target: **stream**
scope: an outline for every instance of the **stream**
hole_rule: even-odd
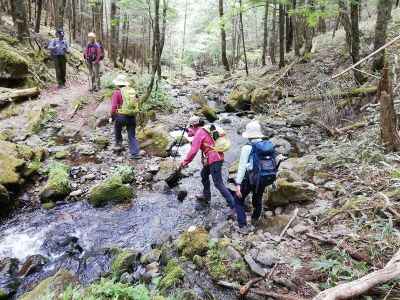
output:
[[[213,199],[209,208],[199,211],[196,206],[195,195],[201,193],[202,186],[199,171],[201,167],[199,154],[190,168],[193,172],[193,176],[183,179],[179,187],[188,191],[188,197],[182,202],[178,201],[173,191],[159,189],[151,191],[139,191],[137,196],[129,207],[109,206],[102,208],[94,208],[85,201],[62,204],[51,210],[40,209],[32,211],[20,213],[0,225],[0,259],[9,258],[16,258],[21,264],[33,255],[42,255],[48,260],[41,271],[25,277],[18,291],[18,295],[29,289],[40,280],[52,274],[61,267],[76,273],[82,284],[87,284],[97,279],[103,274],[109,271],[111,259],[110,249],[114,247],[130,248],[141,251],[149,250],[152,246],[161,244],[171,238],[175,238],[190,226],[195,225],[206,226],[210,228],[226,220],[226,207],[225,202],[216,190],[212,189]],[[222,122],[214,122],[226,130],[232,142],[232,148],[226,155],[226,159],[224,178],[227,178],[227,170],[230,164],[237,159],[239,146],[244,143],[244,139],[237,133],[237,129],[244,121],[234,115],[223,113],[219,115]],[[188,150],[190,146],[186,145],[179,150],[180,156],[184,155]]]

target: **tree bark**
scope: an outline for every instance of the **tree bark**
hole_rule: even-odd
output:
[[[35,28],[35,32],[39,34],[41,22],[42,10],[42,0],[37,0],[36,15]]]
[[[246,75],[248,76],[249,74],[247,56],[246,49],[244,32],[243,21],[243,15],[242,11],[243,7],[242,4],[242,0],[239,0],[239,5],[240,9],[239,14],[240,25],[240,29],[242,37],[242,42],[243,50],[245,65]]]
[[[270,56],[271,62],[272,64],[276,64],[276,56],[275,58],[276,50],[276,0],[274,0],[274,5],[272,19],[272,30],[270,38],[269,49]]]
[[[230,70],[229,63],[227,58],[226,43],[226,33],[225,29],[224,12],[224,4],[223,0],[219,0],[219,13],[220,21],[221,41],[221,53],[222,63],[226,71],[229,72]]]
[[[119,20],[117,17],[117,10],[116,1],[112,0],[111,4],[110,15],[111,22],[110,23],[111,28],[110,31],[110,36],[111,34],[110,41],[111,39],[110,45],[110,49],[111,59],[113,63],[114,67],[117,67],[117,60],[118,52],[117,47],[118,49],[117,29],[119,26]]]
[[[377,50],[385,44],[387,35],[387,29],[391,16],[392,4],[392,0],[379,0],[377,6],[377,17],[375,29],[375,33],[374,50]],[[385,51],[381,51],[375,58],[373,64],[373,70],[377,71],[382,69],[384,65]]]
[[[313,44],[312,44],[314,32],[314,29],[309,25],[307,21],[306,20],[304,29],[305,43],[305,54],[306,56],[311,53]],[[309,7],[309,9],[313,11],[314,9],[314,4],[313,0],[309,0],[307,4]]]
[[[284,5],[280,3],[279,6],[279,45],[280,55],[279,66],[280,68],[284,67],[285,63],[285,14]]]
[[[54,9],[55,9],[54,13],[55,19],[55,25],[56,29],[63,29],[64,27],[64,15],[66,3],[66,0],[56,0],[54,4]]]
[[[352,0],[350,3],[351,25],[351,54],[353,62],[354,63],[358,62],[360,58],[360,42],[359,19],[359,1],[361,0]],[[354,69],[354,74],[356,81],[362,84],[365,80],[363,76],[359,71],[355,70]]]
[[[300,51],[303,45],[303,35],[302,35],[304,23],[304,17],[297,15],[296,14],[293,18],[293,23],[294,47],[295,55],[298,57],[302,56],[301,55]],[[297,6],[296,0],[293,0],[293,8],[295,9]],[[298,4],[299,4],[300,8],[303,5],[304,1],[300,0]]]
[[[290,52],[292,50],[293,42],[293,17],[289,15],[289,11],[290,5],[286,5],[285,15],[286,21],[286,52]]]
[[[264,20],[263,44],[262,55],[262,65],[265,66],[266,64],[266,59],[268,44],[268,23],[269,5],[269,0],[267,0],[265,1]]]
[[[187,19],[188,9],[189,4],[188,1],[190,0],[186,0],[185,3],[185,13],[184,20],[183,37],[182,43],[181,56],[181,75],[183,72],[183,66],[185,50],[186,36]]]
[[[11,0],[11,5],[13,12],[13,16],[17,31],[17,35],[19,40],[23,40],[25,36],[29,35],[28,27],[26,10],[25,1],[23,0],[13,0],[12,2]]]

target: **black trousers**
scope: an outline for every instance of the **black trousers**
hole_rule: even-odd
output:
[[[65,86],[66,82],[66,59],[65,55],[60,55],[58,56],[54,56],[53,58],[55,65],[56,75],[57,81],[59,85]]]

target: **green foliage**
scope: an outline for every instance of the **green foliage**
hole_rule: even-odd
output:
[[[172,102],[165,83],[160,82],[157,89],[154,88],[149,99],[146,100],[146,102],[142,103],[140,109],[141,112],[145,112],[153,110],[171,111],[172,107]],[[150,75],[144,75],[142,76],[138,76],[134,78],[136,86],[135,86],[140,96],[146,93],[147,88],[150,81]]]
[[[168,263],[165,269],[165,274],[160,281],[158,287],[161,291],[164,291],[172,287],[174,287],[184,278],[185,274],[183,270],[180,266],[177,260],[171,259]]]
[[[132,166],[128,165],[120,165],[116,167],[113,173],[114,173],[114,175],[120,176],[122,180],[122,183],[126,184],[129,183],[133,182],[135,178],[134,168]]]
[[[341,281],[351,281],[359,278],[367,274],[369,270],[368,266],[366,262],[359,262],[352,259],[346,252],[342,251],[339,252],[334,250],[331,250],[324,254],[317,260],[312,263],[314,270],[323,272],[327,274],[328,276],[327,282],[323,284],[323,288],[327,288],[335,286]]]

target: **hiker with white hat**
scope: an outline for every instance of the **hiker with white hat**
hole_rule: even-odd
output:
[[[139,111],[139,99],[135,89],[132,88],[125,75],[119,74],[112,83],[117,87],[112,96],[111,105],[111,116],[115,123],[114,127],[115,143],[116,148],[121,149],[122,147],[122,130],[125,126],[127,130],[130,154],[132,159],[141,159],[139,144],[136,138],[136,116]]]
[[[96,34],[91,31],[88,35],[88,43],[85,49],[84,54],[84,58],[86,62],[89,72],[89,77],[90,91],[98,91],[100,88],[100,63],[104,58],[104,50],[101,44],[96,41]]]
[[[252,228],[247,226],[247,222],[245,210],[245,199],[252,192],[252,199],[253,211],[251,219],[253,225],[257,225],[261,218],[263,195],[267,186],[275,183],[278,168],[277,157],[274,144],[269,141],[264,139],[260,123],[257,121],[250,121],[247,125],[245,130],[241,136],[248,139],[248,143],[242,147],[238,169],[235,182],[236,182],[235,203],[239,227],[239,232],[246,233]]]
[[[219,191],[229,206],[228,217],[234,217],[235,213],[234,206],[234,198],[225,185],[222,176],[222,168],[224,160],[224,155],[223,150],[216,148],[216,141],[206,129],[200,118],[197,115],[190,118],[189,123],[188,136],[193,138],[191,148],[186,157],[181,163],[180,168],[183,168],[190,164],[200,150],[202,154],[203,169],[202,169],[201,174],[203,189],[202,195],[197,196],[197,200],[204,204],[209,205],[211,197],[210,175],[212,178],[215,186]]]

